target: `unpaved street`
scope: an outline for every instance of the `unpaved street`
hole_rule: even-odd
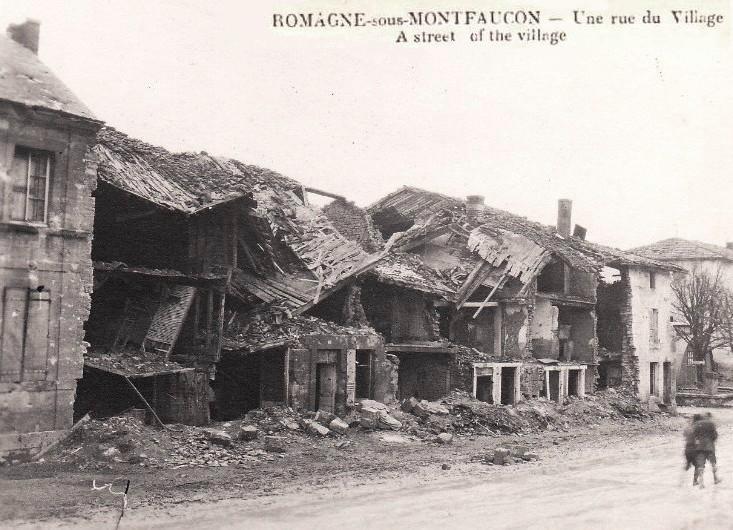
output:
[[[120,528],[222,528],[438,528],[443,527],[577,529],[595,528],[692,529],[733,528],[733,410],[712,410],[719,422],[721,437],[718,450],[724,484],[713,487],[709,470],[706,476],[708,488],[701,490],[691,488],[691,473],[681,485],[681,437],[678,431],[644,437],[613,437],[593,448],[578,447],[563,462],[562,453],[544,452],[542,462],[500,468],[469,462],[434,474],[420,473],[358,485],[337,484],[310,492],[241,500],[228,500],[215,503],[193,502],[164,507],[148,506],[128,510]],[[80,523],[90,528],[113,527],[116,518],[112,512]]]

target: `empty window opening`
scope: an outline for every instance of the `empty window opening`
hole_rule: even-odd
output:
[[[372,351],[368,350],[357,350],[356,357],[355,384],[355,397],[358,399],[370,399],[372,395]]]
[[[580,396],[580,370],[568,370],[568,396]]]
[[[538,277],[537,282],[537,289],[539,292],[554,293],[562,293],[566,292],[566,267],[564,263],[560,261],[556,261],[545,266]]]
[[[501,404],[510,405],[515,404],[515,383],[516,367],[501,367]]]
[[[437,307],[436,310],[438,314],[439,320],[439,333],[441,338],[450,339],[450,307]]]
[[[493,396],[493,376],[477,376],[476,381],[476,398],[481,401],[492,404],[494,403]]]
[[[658,362],[651,362],[649,372],[649,391],[650,395],[659,396],[659,390],[657,381],[658,373]]]

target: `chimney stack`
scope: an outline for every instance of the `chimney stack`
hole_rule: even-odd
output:
[[[557,231],[561,236],[566,237],[570,236],[571,223],[572,203],[571,199],[558,199]]]
[[[726,244],[726,248],[730,250],[733,250],[733,242],[727,242]]]
[[[573,235],[573,236],[578,238],[582,240],[586,239],[587,232],[586,228],[580,225],[576,224],[574,228]]]
[[[9,25],[6,32],[8,37],[12,39],[37,55],[39,46],[40,22],[32,19],[27,19],[23,24],[13,24]]]
[[[466,197],[466,213],[467,219],[472,221],[476,219],[479,213],[484,210],[484,196],[478,195],[470,195]]]

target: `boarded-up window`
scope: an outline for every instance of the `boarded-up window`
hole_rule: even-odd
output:
[[[48,152],[29,149],[22,147],[17,147],[9,174],[11,178],[11,196],[9,216],[11,220],[43,223],[47,223],[47,208],[50,179],[51,175],[52,157]]]
[[[660,341],[659,338],[659,314],[658,309],[650,309],[650,343],[653,345],[658,345]]]
[[[46,367],[48,355],[50,304],[50,294],[45,291],[40,292],[23,288],[6,288],[3,295],[2,345],[0,351],[0,382],[13,382],[43,380],[46,376]]]

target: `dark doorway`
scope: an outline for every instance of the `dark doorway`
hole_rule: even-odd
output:
[[[501,403],[507,405],[514,404],[515,380],[516,368],[512,367],[501,367]]]
[[[317,363],[316,368],[316,410],[322,410],[328,412],[335,412],[336,381],[336,367],[335,363]]]
[[[226,421],[238,418],[250,410],[278,403],[286,403],[284,375],[285,371],[284,352],[278,348],[255,353],[235,353],[225,352],[217,365],[216,377],[212,385],[217,400],[211,407],[211,419]]]
[[[568,396],[579,396],[580,376],[580,370],[568,370]]]
[[[560,378],[560,372],[557,370],[551,370],[548,374],[549,384],[549,388],[547,392],[546,392],[548,399],[559,402]]]
[[[672,362],[663,362],[663,402],[666,404],[671,404],[672,400]]]
[[[651,362],[649,366],[649,394],[654,396],[658,396],[659,394],[658,384],[657,380],[658,376],[658,362]]]
[[[478,376],[476,380],[476,398],[481,401],[488,403],[493,404],[493,376]]]
[[[355,382],[355,397],[358,399],[370,399],[372,396],[371,386],[372,376],[372,351],[368,350],[357,350],[356,357]]]

